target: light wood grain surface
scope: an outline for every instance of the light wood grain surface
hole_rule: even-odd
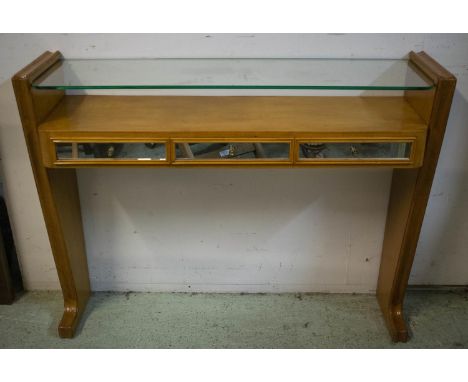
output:
[[[426,124],[403,97],[206,97],[180,96],[67,96],[40,126],[40,131],[71,133],[141,132],[164,133],[179,136],[200,136],[206,133],[212,135],[229,133],[230,135],[261,134],[305,134],[317,132],[324,133],[385,133],[405,134],[409,132],[426,131]]]

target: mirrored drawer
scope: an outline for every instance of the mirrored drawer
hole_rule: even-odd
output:
[[[167,155],[166,144],[159,142],[54,142],[55,146],[55,155],[58,162],[65,162],[74,161],[76,162],[87,161],[91,162],[96,161],[102,162],[123,161],[166,161]]]
[[[199,162],[218,162],[220,163],[228,161],[239,162],[245,161],[286,162],[292,162],[290,146],[291,148],[291,142],[212,142],[202,141],[204,142],[175,142],[174,147],[174,151],[175,161],[186,162],[194,161]]]
[[[299,161],[348,162],[376,162],[380,161],[384,162],[409,162],[412,158],[413,141],[407,141],[397,142],[391,141],[383,142],[371,141],[361,142],[357,141],[339,142],[312,141],[308,142],[298,142],[298,149],[297,158]]]

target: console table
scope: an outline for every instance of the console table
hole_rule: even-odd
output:
[[[72,337],[91,294],[75,168],[103,166],[383,166],[394,167],[377,290],[377,298],[393,341],[407,341],[408,333],[403,314],[403,301],[456,84],[455,77],[425,53],[410,52],[408,60],[345,59],[178,59],[66,60],[57,52],[46,52],[15,75],[12,80],[40,200],[64,298],[64,313],[58,328],[60,337]],[[253,95],[235,96],[178,96],[76,95],[72,90],[82,89],[240,89]],[[260,96],[255,89],[288,90],[288,95]],[[315,95],[295,95],[294,91],[314,91]],[[340,91],[340,95],[328,95],[327,90]]]

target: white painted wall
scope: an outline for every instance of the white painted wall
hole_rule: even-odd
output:
[[[92,286],[94,290],[209,291],[279,292],[290,291],[333,291],[358,292],[375,290],[390,182],[390,170],[380,169],[166,169],[82,169],[78,173]],[[415,284],[468,284],[468,201],[467,192],[468,149],[468,37],[464,35],[200,35],[65,35],[0,35],[0,155],[6,195],[26,286],[30,289],[54,289],[59,288],[9,78],[20,68],[46,50],[59,50],[67,57],[342,57],[403,57],[411,50],[425,50],[458,76],[458,84],[448,128],[411,279]]]

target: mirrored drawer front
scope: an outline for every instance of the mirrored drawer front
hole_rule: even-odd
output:
[[[203,142],[193,143],[179,142],[175,144],[175,160],[212,161],[224,161],[228,160],[239,161],[243,160],[274,161],[286,161],[290,160],[290,143],[286,142],[275,143],[263,142]]]
[[[114,161],[166,161],[166,143],[122,142],[105,142],[93,143],[89,142],[83,143],[73,142],[55,142],[56,157],[58,161]]]
[[[369,160],[376,161],[380,160],[385,161],[393,160],[394,161],[407,161],[411,158],[412,142],[307,142],[303,142],[299,144],[299,160],[325,160],[364,161]]]

